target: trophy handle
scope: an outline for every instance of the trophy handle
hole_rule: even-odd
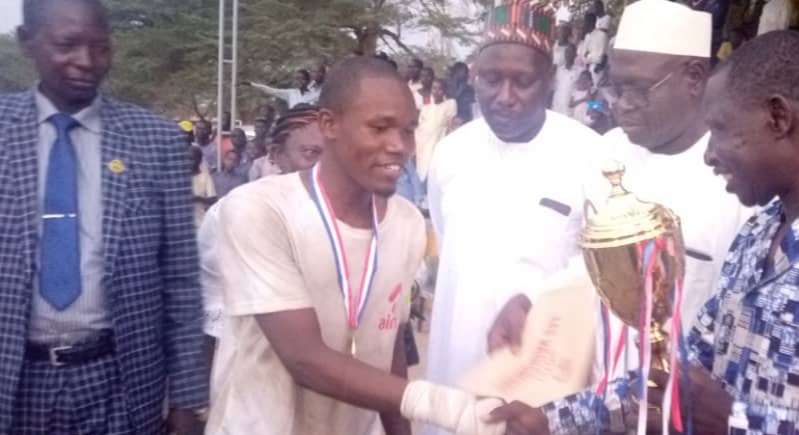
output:
[[[586,199],[584,203],[584,219],[588,219],[589,214],[589,210],[593,210],[593,215],[599,214],[596,208],[592,202],[588,199]]]

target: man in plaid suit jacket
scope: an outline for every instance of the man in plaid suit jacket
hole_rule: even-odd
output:
[[[24,22],[18,33],[23,48],[36,64],[40,82],[34,91],[0,96],[0,380],[0,434],[155,434],[164,432],[188,434],[197,429],[197,415],[207,402],[207,380],[201,352],[201,312],[187,144],[176,126],[143,109],[98,95],[97,89],[111,65],[110,29],[100,0],[24,0]],[[71,195],[62,186],[71,183],[77,186],[75,211],[54,212],[50,207]],[[77,275],[77,291],[63,293]],[[73,156],[72,169],[59,158]],[[65,145],[72,151],[57,155],[56,150]],[[164,411],[166,396],[170,411],[165,423]],[[51,221],[61,221],[60,227],[48,226]]]

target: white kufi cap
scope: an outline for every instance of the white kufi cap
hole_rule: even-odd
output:
[[[618,29],[613,49],[626,50],[682,56],[710,58],[712,39],[712,17],[709,13],[693,10],[686,6],[667,0],[640,0],[628,6],[624,9]]]

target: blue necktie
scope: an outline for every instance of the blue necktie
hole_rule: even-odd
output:
[[[78,298],[81,292],[80,250],[79,243],[77,163],[76,154],[69,133],[80,124],[68,114],[59,113],[50,117],[49,121],[57,129],[57,137],[50,153],[44,194],[43,227],[41,242],[40,281],[40,292],[43,298],[58,311],[64,310]]]

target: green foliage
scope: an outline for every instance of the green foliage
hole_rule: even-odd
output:
[[[331,63],[358,50],[367,54],[374,53],[379,46],[397,57],[409,58],[412,54],[426,59],[440,71],[453,60],[433,47],[412,47],[402,36],[410,30],[425,32],[436,31],[445,39],[468,45],[476,40],[475,26],[483,17],[453,17],[447,11],[447,0],[240,0],[239,79],[266,82],[279,86],[288,86],[294,70],[323,61]],[[115,65],[106,87],[112,95],[180,117],[194,116],[193,99],[214,106],[216,97],[218,0],[106,0],[110,8],[115,44]],[[12,37],[0,36],[0,93],[29,87],[34,76],[28,61],[22,57]],[[249,89],[240,89],[239,110],[245,119],[256,106],[264,102],[261,95]],[[493,4],[493,0],[449,0],[449,2],[472,1],[484,11]]]
[[[280,86],[288,86],[294,70],[324,61],[331,63],[357,50],[367,54],[374,53],[380,41],[402,52],[416,50],[405,45],[395,28],[440,29],[445,36],[465,40],[472,36],[465,29],[468,20],[445,19],[433,9],[420,7],[422,0],[240,0],[239,79],[266,82]],[[218,0],[110,0],[117,53],[114,72],[109,82],[109,88],[113,94],[180,116],[194,115],[193,99],[213,103],[216,98]],[[250,89],[240,89],[239,110],[245,118],[264,98]]]
[[[23,90],[31,86],[34,83],[32,77],[35,77],[30,61],[23,56],[15,39],[12,35],[0,35],[0,70],[0,92],[14,92]]]

